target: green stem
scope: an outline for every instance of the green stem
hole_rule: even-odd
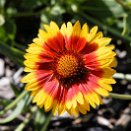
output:
[[[24,52],[21,51],[16,48],[12,47],[10,47],[6,44],[0,41],[0,52],[1,54],[6,56],[10,58],[12,60],[17,64],[21,66],[23,66],[23,62],[24,58],[23,59]]]
[[[47,131],[48,126],[52,117],[52,112],[51,112],[48,117],[44,125],[41,130],[42,131]]]
[[[117,99],[126,100],[131,100],[131,95],[120,94],[114,93],[110,93],[110,96],[109,97]]]
[[[31,112],[27,114],[25,118],[24,117],[24,121],[14,130],[17,131],[23,131],[23,130],[30,121],[33,115],[33,113],[37,111],[37,107],[35,106],[31,108]]]
[[[128,10],[131,10],[131,7],[126,4],[123,0],[114,0],[124,8]]]
[[[17,131],[22,131],[29,122],[31,118],[31,114],[27,114],[25,118],[24,117],[24,121],[14,130]]]
[[[124,14],[123,19],[123,30],[121,34],[123,36],[126,34],[127,30],[127,14]]]
[[[5,108],[4,110],[0,111],[0,115],[4,114],[6,111],[12,108],[25,96],[26,96],[27,92],[28,91],[23,91],[15,100],[6,107]]]

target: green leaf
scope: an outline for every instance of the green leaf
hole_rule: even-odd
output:
[[[5,21],[3,25],[1,26],[0,27],[0,40],[7,43],[10,41],[12,42],[14,40],[16,33],[16,27],[15,23],[11,20],[9,19],[5,19]]]
[[[29,97],[29,95],[28,95],[18,103],[16,107],[9,116],[4,119],[2,119],[0,120],[0,124],[8,123],[9,122],[15,119],[16,118],[22,113],[23,109],[24,108]]]
[[[20,92],[16,86],[15,84],[11,83],[11,87],[16,97],[17,96],[18,96]]]
[[[81,11],[81,10],[85,12],[83,13],[87,12],[90,16],[91,15],[95,17],[95,19],[97,19],[103,22],[103,23],[107,23],[106,22],[109,18],[113,18],[115,21],[115,18],[119,18],[123,16],[124,13],[125,15],[125,11],[122,6],[118,4],[115,0],[87,0],[87,1],[79,6],[79,11]]]
[[[127,15],[127,21],[126,19],[127,25],[127,30],[128,34],[131,33],[131,11],[127,13],[128,17]]]
[[[102,1],[105,5],[106,7],[107,5],[108,11],[109,9],[116,18],[121,17],[124,15],[125,11],[122,6],[118,4],[115,0],[102,0]],[[105,14],[106,16],[106,13]]]
[[[3,26],[0,26],[0,40],[4,41],[4,43],[7,39],[8,38],[4,36],[6,36],[6,32]]]
[[[6,32],[6,38],[7,36],[10,40],[14,40],[16,32],[16,26],[13,20],[9,19],[6,19],[6,23],[5,21],[4,27]]]
[[[43,126],[40,131],[47,131],[48,126],[50,123],[51,119],[53,115],[51,111],[47,118]]]
[[[11,102],[11,100],[5,99],[0,99],[0,106],[3,107],[4,107],[10,104]]]
[[[21,98],[22,99],[27,95],[27,91],[25,91],[21,92],[21,94],[17,97],[15,97],[17,98],[10,103],[2,110],[0,111],[0,115],[2,115],[7,111],[11,109],[17,105],[17,102],[18,104],[20,100],[21,102]],[[26,101],[29,103],[28,101],[30,100]]]
[[[43,109],[38,108],[36,113],[35,116],[34,122],[35,126],[37,129],[35,129],[39,131],[41,128],[42,126],[43,128],[43,124],[44,124],[46,119]]]
[[[6,56],[7,57],[8,57],[12,60],[17,64],[21,66],[23,66],[23,62],[24,58],[23,57],[24,53],[21,51],[15,48],[9,46],[1,42],[0,43],[0,53]]]

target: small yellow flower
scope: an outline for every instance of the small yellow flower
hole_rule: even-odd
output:
[[[45,111],[48,111],[52,109],[54,115],[58,113],[59,115],[66,111],[70,114],[78,116],[79,112],[83,114],[90,110],[90,106],[95,108],[102,103],[101,96],[108,96],[110,91],[112,91],[112,88],[110,84],[114,84],[115,80],[111,77],[115,72],[115,70],[111,68],[116,66],[116,62],[114,57],[116,53],[112,51],[114,47],[113,45],[108,45],[112,39],[104,37],[103,36],[102,32],[97,32],[99,27],[95,26],[90,31],[87,24],[83,24],[82,28],[78,20],[73,26],[71,22],[62,24],[60,30],[55,22],[50,22],[50,25],[44,25],[44,30],[40,29],[37,38],[33,39],[33,43],[29,45],[28,49],[26,51],[24,65],[25,63],[25,72],[29,72],[22,80],[22,82],[26,83],[26,90],[31,91],[31,95],[35,103],[42,108],[44,107]]]

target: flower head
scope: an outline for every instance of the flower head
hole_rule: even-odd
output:
[[[115,80],[111,77],[116,71],[111,67],[115,67],[116,63],[114,56],[117,55],[112,51],[115,46],[109,44],[111,40],[110,38],[103,37],[102,32],[97,32],[98,28],[97,26],[93,27],[90,31],[87,24],[83,24],[82,28],[78,20],[73,26],[70,22],[62,24],[60,30],[55,22],[50,22],[50,25],[44,25],[44,30],[40,29],[38,35],[38,37],[34,39],[32,44],[30,44],[25,55],[25,72],[29,72],[22,80],[22,82],[26,83],[26,90],[30,91],[33,98],[33,102],[37,103],[37,106],[44,107],[45,111],[53,110],[53,114],[61,114],[66,111],[72,115],[78,115],[80,111],[83,114],[90,110],[90,106],[95,108],[102,103],[101,97],[108,96],[112,88],[110,84],[114,84]]]

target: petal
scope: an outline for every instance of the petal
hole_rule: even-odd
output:
[[[98,32],[95,37],[93,41],[97,39],[99,39],[103,37],[103,33],[102,32]]]
[[[53,99],[56,100],[57,104],[54,108],[53,106],[54,113],[58,113],[59,115],[63,113],[65,111],[65,107],[66,99],[67,89],[62,86],[59,86],[56,97]]]
[[[69,111],[67,108],[67,112],[72,115],[76,117],[78,117],[79,112],[78,109],[79,108],[71,108]]]
[[[59,31],[59,28],[55,22],[51,21],[50,24],[51,25],[48,25],[44,24],[44,27],[47,32],[47,33],[49,36],[49,38],[51,38],[55,36],[56,36]]]
[[[83,104],[84,104],[84,101],[83,94],[80,92],[79,91],[76,97],[78,103]]]
[[[64,36],[68,35],[67,34],[66,25],[67,24],[63,23],[60,29],[60,31],[63,35]]]
[[[88,40],[89,32],[89,28],[87,24],[84,24],[82,28],[80,33],[80,37],[75,47],[73,48],[77,49],[75,50],[81,53],[85,53],[83,52],[87,53],[91,52],[97,49],[97,45],[95,43],[91,44]],[[97,38],[95,37],[100,37],[101,33],[96,33],[98,34],[94,37]]]
[[[47,82],[44,86],[43,88],[44,90],[48,95],[48,97],[46,99],[44,107],[45,107],[45,111],[48,111],[52,108],[54,99],[56,97],[58,90],[59,83],[56,81],[50,81],[52,82]]]
[[[30,73],[25,76],[21,79],[21,82],[24,83],[31,82],[29,81],[35,78],[35,73],[33,72],[31,73]]]
[[[78,86],[77,85],[73,85],[73,86],[69,88],[67,93],[66,100],[66,105],[67,109],[70,109],[73,105],[75,107],[76,106],[76,102],[79,101],[80,101],[81,97],[78,101],[77,97],[79,90],[78,91]],[[80,93],[79,95],[81,95]],[[83,101],[82,100],[82,102],[83,102]]]
[[[67,38],[68,38],[72,35],[73,27],[71,22],[69,22],[67,23],[66,34]]]
[[[105,97],[109,96],[109,92],[105,89],[100,87],[98,88],[96,88],[95,91],[100,95]]]
[[[111,42],[111,38],[103,37],[102,38],[96,39],[93,40],[92,43],[95,43],[99,45],[99,47],[103,47],[107,45]]]
[[[71,36],[78,36],[79,38],[81,31],[81,26],[79,21],[78,21],[74,24],[72,34]]]
[[[66,46],[67,50],[73,50],[76,45],[77,42],[79,38],[81,30],[81,26],[79,21],[78,21],[74,24],[73,28],[72,33],[70,36],[69,38],[68,36],[68,40],[66,42]],[[67,26],[68,26],[68,25],[67,24]]]
[[[80,87],[80,89],[84,95],[83,95],[86,103],[88,103],[94,108],[96,108],[96,106],[92,97],[89,90],[90,87],[91,88],[90,86],[88,89],[88,85],[86,84],[80,84],[79,89]]]
[[[110,65],[112,62],[113,59],[114,61],[114,56],[117,54],[109,49],[111,48],[105,47],[99,49],[98,50],[84,56],[85,57],[85,61],[86,67],[93,70],[103,68],[110,66]]]
[[[53,115],[56,115],[58,110],[58,105],[57,107],[58,103],[55,99],[53,102],[53,106],[52,109]]]
[[[37,55],[41,53],[43,50],[43,48],[39,46],[36,46],[38,45],[33,43],[28,47],[30,48],[26,49],[27,52],[33,54]]]
[[[65,50],[65,41],[63,35],[59,32],[56,34],[57,35],[47,40],[43,46],[43,47],[45,51],[45,52],[42,53],[46,54],[46,51],[49,55],[50,53],[50,56],[54,57],[61,51]]]
[[[78,110],[83,114],[86,114],[87,111],[81,106],[78,106]]]
[[[98,28],[98,26],[94,26],[90,31],[87,37],[87,41],[90,42],[95,38]]]
[[[82,27],[82,29],[80,33],[80,37],[83,38],[87,39],[87,36],[89,32],[89,28],[87,24],[85,23]]]
[[[71,37],[73,29],[72,23],[70,22],[67,23],[67,28],[64,22],[64,25],[63,23],[60,29],[60,31],[63,35],[65,39],[66,43],[68,43],[69,37]]]
[[[41,102],[42,104],[44,100],[45,102],[46,95],[43,90],[38,90],[33,99],[33,103],[37,103],[39,105]]]
[[[25,67],[24,70],[26,72],[34,72],[35,70],[36,69],[32,69],[28,67]]]
[[[69,109],[71,108],[73,103],[72,102],[73,97],[72,99],[73,95],[73,92],[71,87],[70,89],[68,89],[67,97],[66,100],[67,98],[66,103],[66,108]]]

